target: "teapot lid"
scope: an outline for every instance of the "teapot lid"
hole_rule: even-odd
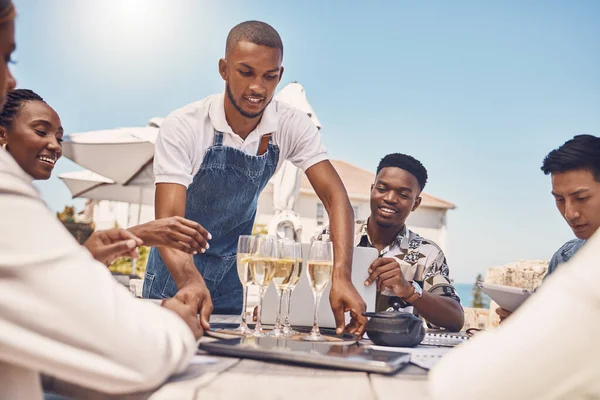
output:
[[[415,316],[411,313],[409,313],[400,311],[401,304],[397,302],[392,303],[393,311],[368,312],[363,313],[362,315],[371,318],[377,318],[396,319],[411,318]]]

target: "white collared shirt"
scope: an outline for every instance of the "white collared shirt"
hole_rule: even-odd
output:
[[[320,133],[307,114],[275,99],[266,107],[260,122],[254,131],[244,140],[233,131],[226,121],[224,107],[224,94],[216,94],[183,107],[171,113],[162,123],[156,142],[154,164],[155,183],[176,183],[188,187],[200,167],[207,149],[213,145],[215,130],[223,133],[223,146],[235,148],[251,155],[256,155],[261,137],[266,134],[272,134],[273,143],[279,147],[280,153],[277,169],[281,168],[283,161],[288,160],[304,171],[317,163],[327,159],[327,153],[321,142]]]

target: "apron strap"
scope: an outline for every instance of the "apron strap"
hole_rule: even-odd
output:
[[[222,146],[223,144],[223,134],[220,132],[216,130],[214,132],[214,137],[213,146]]]
[[[258,156],[261,156],[265,154],[267,150],[269,144],[273,143],[272,142],[272,133],[262,135],[260,141],[257,153]]]

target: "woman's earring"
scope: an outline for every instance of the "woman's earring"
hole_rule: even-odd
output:
[[[5,150],[7,149],[7,145],[5,142],[2,146],[2,149]]]

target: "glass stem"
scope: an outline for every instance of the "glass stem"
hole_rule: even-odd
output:
[[[241,326],[242,330],[248,328],[247,323],[246,317],[247,311],[246,313],[247,305],[248,288],[244,283],[243,288],[243,307],[241,317],[242,321]]]
[[[288,289],[286,293],[287,295],[287,311],[284,325],[287,327],[291,326],[290,325],[289,318],[291,307],[291,300],[292,290],[290,290]]]
[[[312,334],[315,335],[320,335],[320,332],[318,324],[318,310],[321,297],[322,293],[317,293],[316,292],[315,297],[314,322],[313,323]]]
[[[258,316],[255,328],[255,332],[258,334],[262,334],[263,333],[261,319],[262,321],[262,309],[264,296],[265,292],[265,288],[261,287],[259,289],[259,297],[258,312],[257,314]]]
[[[278,290],[278,298],[279,302],[278,305],[278,309],[275,327],[275,329],[280,330],[282,329],[281,320],[281,312],[283,296],[283,290]]]

